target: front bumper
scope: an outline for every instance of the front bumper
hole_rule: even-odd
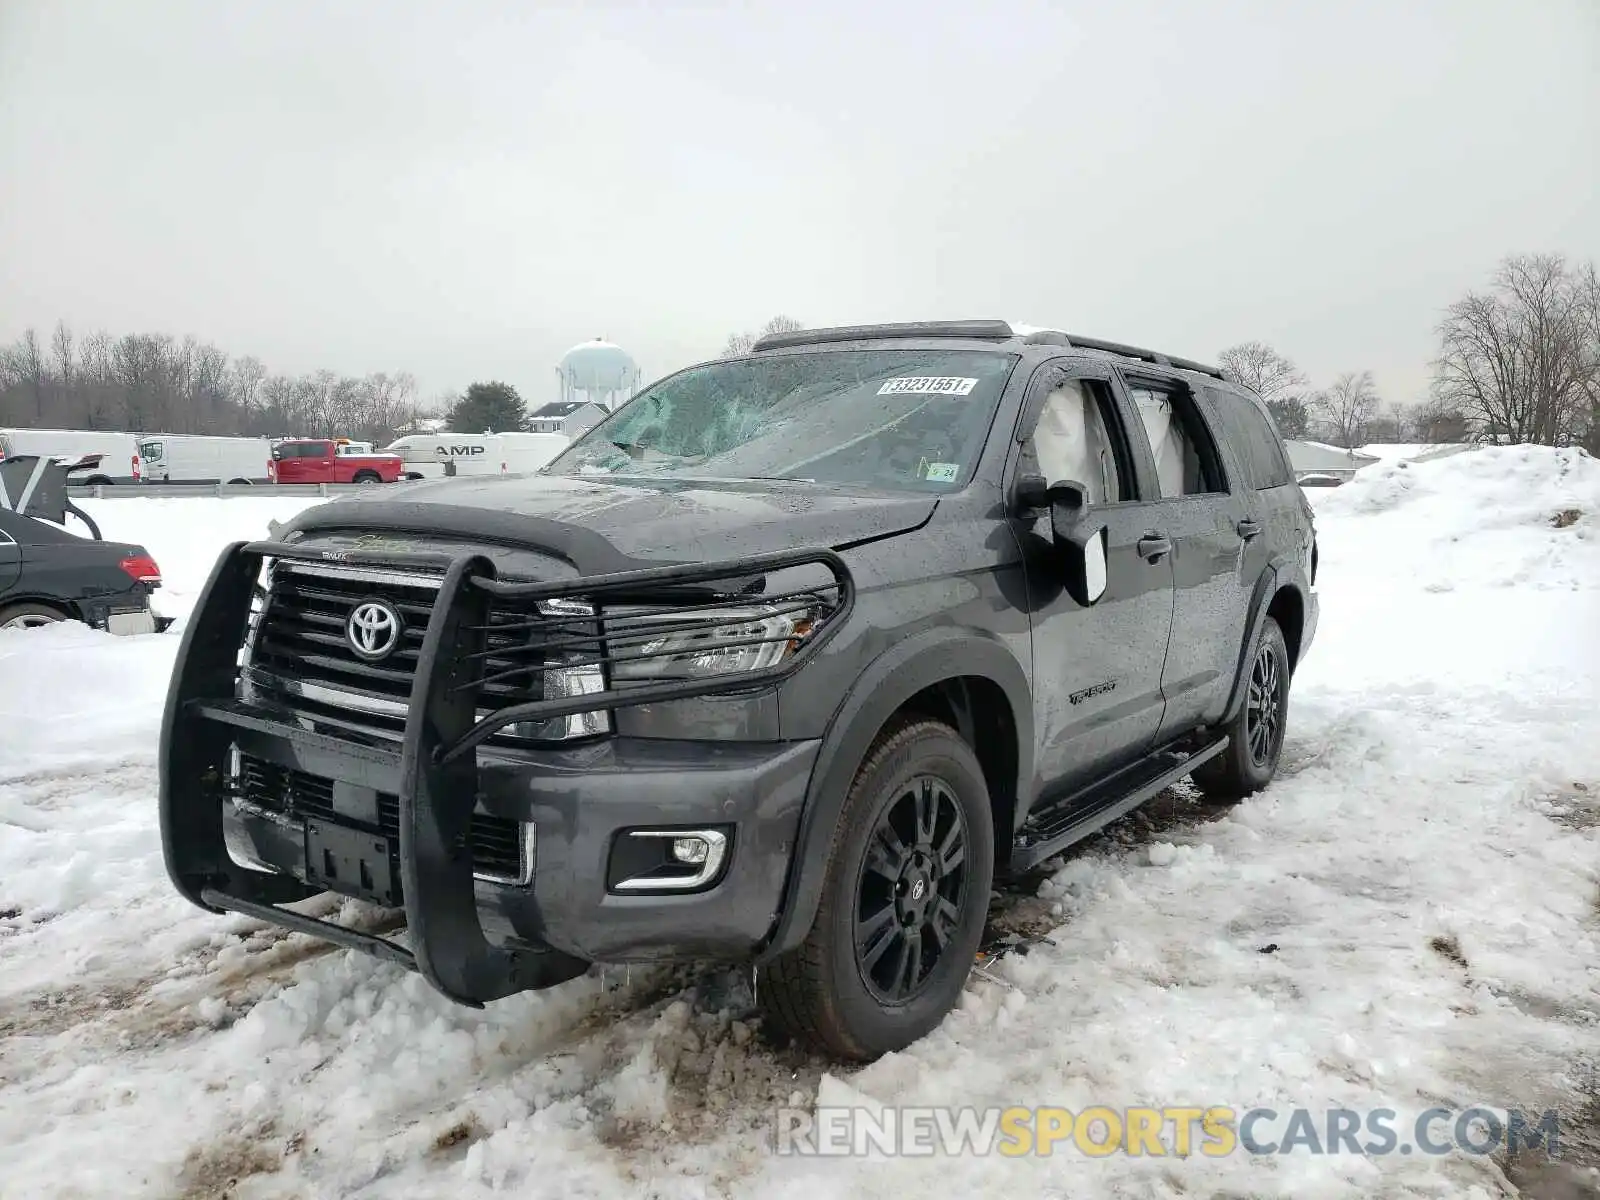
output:
[[[776,918],[817,743],[731,744],[620,739],[516,760],[479,759],[475,818],[495,817],[514,833],[521,856],[514,869],[473,873],[473,892],[479,919],[489,941],[537,951],[556,951],[582,962],[747,957],[761,945]],[[328,826],[387,837],[375,788],[369,802],[356,780],[375,781],[366,763],[312,749],[288,736],[238,730],[236,743],[243,754],[286,770],[338,781],[342,820],[288,815],[235,799],[223,807],[223,837],[235,864],[260,867],[382,904],[404,895],[393,874],[379,867],[366,888],[309,878],[308,846],[324,842]],[[725,829],[730,843],[719,874],[702,890],[683,893],[620,890],[606,884],[612,857],[630,830]]]
[[[841,602],[823,632],[839,625],[854,599],[846,567],[829,551],[797,552],[704,567],[673,567],[546,585],[495,583],[493,564],[479,556],[343,555],[340,561],[390,570],[437,569],[444,578],[421,644],[402,741],[379,745],[313,729],[289,712],[238,698],[239,655],[263,558],[317,560],[318,552],[273,542],[225,550],[187,626],[167,700],[161,740],[161,825],[167,870],[181,894],[210,911],[237,911],[380,956],[421,972],[445,995],[471,1005],[570,979],[594,960],[745,956],[756,949],[776,919],[817,743],[708,743],[617,738],[513,757],[483,745],[496,730],[517,721],[766,686],[804,665],[826,638],[814,636],[778,667],[732,679],[666,684],[517,705],[480,720],[474,671],[491,593],[539,596],[637,592],[644,587],[820,563],[834,572]],[[618,839],[631,829],[711,828],[724,829],[731,843],[721,871],[700,891],[672,894],[617,891],[607,880]],[[305,916],[281,906],[327,889],[404,910],[408,945]],[[314,784],[323,807],[310,817],[293,804],[273,812],[239,799],[239,764],[245,759]],[[475,867],[475,818],[516,823],[523,856],[512,878],[485,878]]]

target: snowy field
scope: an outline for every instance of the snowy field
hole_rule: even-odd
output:
[[[1090,842],[1005,904],[999,920],[1050,938],[972,978],[962,1007],[925,1041],[865,1069],[827,1076],[821,1063],[763,1040],[744,975],[712,969],[610,971],[475,1011],[454,1006],[399,969],[241,920],[206,916],[177,899],[164,875],[155,820],[155,737],[176,637],[110,638],[77,626],[0,635],[0,1197],[117,1197],[868,1196],[1393,1196],[1586,1195],[1600,1188],[1600,1173],[1558,1183],[1529,1165],[1473,1156],[1086,1157],[802,1160],[770,1153],[774,1107],[845,1096],[885,1104],[1347,1107],[1558,1107],[1592,1138],[1600,1101],[1593,1065],[1600,1052],[1600,463],[1574,453],[1516,448],[1371,469],[1350,485],[1318,492],[1323,627],[1295,687],[1284,773],[1267,792],[1231,810],[1210,809],[1177,790]],[[144,542],[166,571],[163,612],[183,616],[221,544],[259,536],[301,502],[266,499],[115,501],[89,505],[107,536]]]

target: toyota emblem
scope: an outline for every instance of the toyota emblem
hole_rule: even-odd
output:
[[[347,617],[345,631],[346,639],[353,652],[361,659],[375,662],[388,656],[398,645],[403,628],[402,619],[396,609],[382,601],[367,601],[356,606]]]

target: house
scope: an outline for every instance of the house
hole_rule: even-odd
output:
[[[528,429],[532,432],[561,434],[574,439],[586,432],[607,415],[607,410],[598,404],[591,402],[560,401],[546,404],[529,415]]]
[[[1318,442],[1284,439],[1291,466],[1296,477],[1313,474],[1330,476],[1347,480],[1359,470],[1381,460],[1375,456]]]

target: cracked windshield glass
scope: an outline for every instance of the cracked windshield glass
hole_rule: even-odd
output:
[[[681,373],[642,393],[612,418],[593,429],[547,469],[554,475],[667,475],[706,479],[788,479],[874,489],[947,491],[966,484],[1015,356],[987,351],[876,351],[796,354],[710,364]]]

